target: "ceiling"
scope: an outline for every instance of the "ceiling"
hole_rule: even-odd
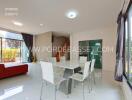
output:
[[[34,34],[43,33],[49,31],[54,31],[66,33],[74,33],[88,30],[111,26],[115,24],[116,23],[116,19],[121,6],[121,1],[123,0],[0,0],[0,27],[13,30],[20,32],[24,32]],[[78,14],[77,18],[73,20],[66,18],[65,15],[69,10],[75,10],[79,13]],[[24,25],[21,27],[13,25],[12,21],[18,21],[23,23]],[[40,24],[44,24],[41,27]]]

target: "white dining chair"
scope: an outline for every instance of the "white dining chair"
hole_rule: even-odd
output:
[[[83,100],[85,100],[84,89],[84,81],[88,78],[89,74],[90,65],[90,61],[87,61],[85,64],[83,74],[76,73],[71,76],[70,78],[73,80],[75,80],[79,82],[82,82],[83,88]]]
[[[79,68],[76,72],[82,74],[84,69],[85,64],[87,61],[87,57],[83,56],[80,56],[79,61],[79,66],[80,70]]]
[[[42,100],[42,96],[43,88],[44,80],[46,84],[48,83],[52,83],[50,84],[54,85],[55,89],[55,100],[56,100],[56,92],[59,87],[59,86],[61,83],[61,82],[65,80],[63,77],[64,76],[57,76],[59,75],[56,76],[54,72],[54,69],[52,63],[48,62],[46,62],[40,61],[42,72],[42,82],[41,93],[40,100]]]
[[[95,59],[93,59],[91,61],[90,72],[90,76],[91,88],[92,91],[92,81],[94,81],[94,85],[96,83],[95,80],[95,67],[94,69],[95,65]]]
[[[87,57],[83,56],[80,56],[80,63],[84,63],[87,62]]]
[[[87,61],[87,57],[83,56],[80,56],[79,63],[80,61],[80,66],[83,72],[83,70],[84,66]]]

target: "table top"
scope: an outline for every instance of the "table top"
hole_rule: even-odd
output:
[[[53,66],[58,67],[64,68],[67,69],[71,69],[72,70],[79,67],[80,63],[79,65],[79,62],[75,61],[77,62],[73,61],[66,61],[62,62],[57,62],[53,64]]]

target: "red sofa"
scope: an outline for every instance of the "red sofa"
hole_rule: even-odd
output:
[[[0,79],[1,79],[14,76],[22,74],[26,74],[28,71],[28,65],[26,64],[0,64]]]

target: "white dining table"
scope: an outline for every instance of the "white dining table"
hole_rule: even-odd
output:
[[[74,74],[74,69],[78,68],[80,65],[79,61],[65,61],[63,62],[57,62],[53,64],[53,66],[62,68],[67,69],[69,69],[73,71]]]
[[[74,69],[78,68],[80,65],[79,61],[62,61],[64,62],[59,62],[53,63],[54,68],[55,67],[62,68],[66,71],[67,70],[72,70],[72,74],[74,74]],[[67,94],[70,94],[71,93],[72,85],[72,81],[69,77],[68,79],[67,84]],[[70,76],[71,76],[71,75],[70,74]]]

